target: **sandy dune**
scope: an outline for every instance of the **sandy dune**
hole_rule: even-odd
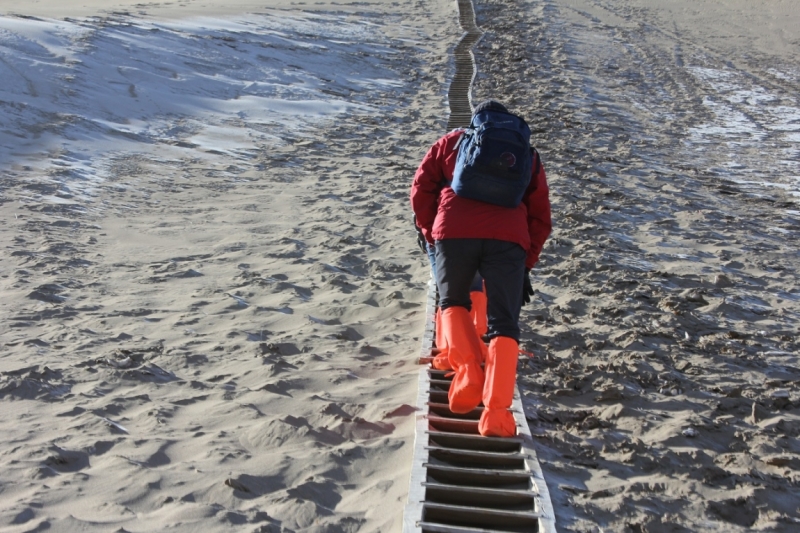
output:
[[[419,348],[428,268],[411,231],[407,189],[421,155],[446,128],[450,52],[460,36],[454,3],[445,1],[335,3],[202,1],[160,3],[47,0],[0,8],[0,345],[0,531],[306,531],[310,532],[399,531],[411,464]],[[486,0],[474,6],[484,36],[478,45],[474,99],[497,97],[528,118],[549,175],[556,228],[535,271],[536,301],[524,310],[524,346],[536,355],[520,363],[520,385],[562,531],[796,531],[800,525],[800,396],[798,258],[800,174],[799,14],[789,2],[555,0],[540,2]]]
[[[419,342],[424,314],[426,266],[418,254],[407,209],[408,183],[419,152],[444,126],[448,43],[459,37],[451,6],[433,2],[408,13],[390,5],[239,11],[184,18],[139,5],[86,18],[0,18],[4,71],[0,242],[4,250],[0,268],[0,390],[3,445],[0,451],[0,528],[4,531],[398,531],[411,467]]]
[[[564,0],[555,2],[479,3],[476,9],[486,35],[476,51],[481,67],[474,96],[500,95],[534,119],[538,147],[548,167],[557,226],[536,270],[538,302],[523,313],[529,347],[537,356],[520,369],[531,430],[540,435],[541,458],[563,531],[794,531],[800,528],[798,366],[800,197],[798,15],[784,4]],[[533,12],[534,24],[517,23],[514,12]]]

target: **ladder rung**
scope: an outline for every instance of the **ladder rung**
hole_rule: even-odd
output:
[[[468,486],[461,486],[449,485],[433,482],[426,482],[422,484],[426,489],[426,501],[430,502],[457,505],[464,505],[479,508],[498,510],[509,510],[527,512],[533,512],[535,507],[534,493],[526,491]]]
[[[461,414],[450,411],[449,404],[446,403],[430,402],[428,404],[430,412],[441,417],[446,418],[477,420],[481,417],[484,407],[480,406],[468,413]]]
[[[478,420],[468,420],[448,418],[433,415],[429,415],[428,418],[429,425],[432,429],[436,430],[459,433],[473,434],[478,435]]]
[[[506,453],[519,452],[522,448],[522,439],[518,437],[511,437],[507,438],[497,437],[486,437],[478,435],[473,435],[440,431],[429,431],[429,441],[434,444],[444,447]]]
[[[459,450],[432,446],[428,446],[427,449],[430,457],[452,465],[477,465],[494,468],[503,468],[517,470],[522,470],[526,468],[525,461],[526,457],[519,453],[509,454],[488,452],[469,450]]]
[[[423,464],[426,469],[428,481],[433,480],[445,484],[453,485],[499,487],[513,487],[531,489],[533,485],[530,472],[526,471],[520,471],[498,470],[482,468],[472,468],[456,467],[443,465]]]
[[[425,503],[423,507],[423,522],[440,523],[457,526],[479,526],[490,527],[500,531],[523,532],[521,531],[534,532],[538,531],[539,514],[532,512],[494,510],[464,506],[433,503]]]

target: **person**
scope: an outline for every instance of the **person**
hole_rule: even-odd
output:
[[[524,192],[522,202],[515,207],[505,207],[456,195],[450,184],[454,174],[458,144],[464,130],[458,129],[446,134],[430,147],[416,171],[411,188],[411,204],[417,226],[426,242],[435,248],[435,276],[440,298],[439,303],[442,333],[448,348],[448,361],[455,374],[448,394],[450,411],[464,414],[475,409],[482,401],[484,405],[479,424],[480,435],[506,437],[516,435],[516,424],[510,411],[515,385],[520,330],[519,319],[522,304],[529,302],[533,293],[529,276],[552,229],[549,190],[543,165],[534,149],[531,180]],[[488,349],[483,369],[481,342],[470,317],[470,288],[477,271],[483,279],[486,298]],[[495,100],[488,100],[474,107],[473,117],[484,111],[508,112],[507,107]]]

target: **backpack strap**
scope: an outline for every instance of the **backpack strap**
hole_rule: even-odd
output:
[[[453,151],[457,151],[461,143],[466,136],[468,130],[472,130],[476,129],[474,128],[470,125],[469,127],[465,128],[461,128],[462,133],[460,135],[458,140],[454,146]]]
[[[533,161],[533,167],[531,180],[533,185],[533,190],[538,189],[538,181],[537,177],[541,169],[541,160],[537,150],[533,146],[529,146],[532,153]]]
[[[540,157],[537,150],[533,146],[529,146],[531,151],[534,159],[534,164],[532,177],[536,177],[541,169],[541,162]]]

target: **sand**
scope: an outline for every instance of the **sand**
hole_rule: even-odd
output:
[[[0,247],[0,531],[306,531],[311,532],[400,531],[411,466],[419,347],[429,269],[410,227],[409,184],[420,157],[446,127],[449,54],[460,36],[454,3],[437,0],[414,2],[206,2],[48,1],[0,7]],[[487,1],[474,6],[484,36],[476,49],[475,100],[495,96],[528,118],[549,175],[556,227],[535,271],[536,300],[523,310],[523,346],[534,354],[519,363],[519,384],[562,531],[796,531],[800,525],[798,236],[800,232],[799,15],[791,2]]]
[[[91,13],[58,7],[50,19],[32,5],[27,17],[0,17],[3,64],[0,201],[0,434],[0,530],[5,531],[399,531],[407,495],[413,443],[418,355],[425,313],[425,267],[412,235],[407,196],[418,153],[445,127],[447,48],[460,35],[450,3],[423,2],[411,13],[387,3],[240,10],[241,3],[194,9],[188,15],[130,2]]]
[[[552,2],[480,2],[475,10],[486,34],[475,54],[482,71],[473,90],[477,99],[495,94],[529,115],[549,175],[556,227],[535,270],[537,301],[523,311],[526,345],[534,354],[519,371],[529,424],[541,445],[540,458],[555,506],[560,530],[585,532],[792,531],[800,530],[800,401],[798,256],[800,176],[800,63],[800,15],[789,3],[596,1],[567,0]],[[536,23],[517,22],[514,12],[532,11]]]

